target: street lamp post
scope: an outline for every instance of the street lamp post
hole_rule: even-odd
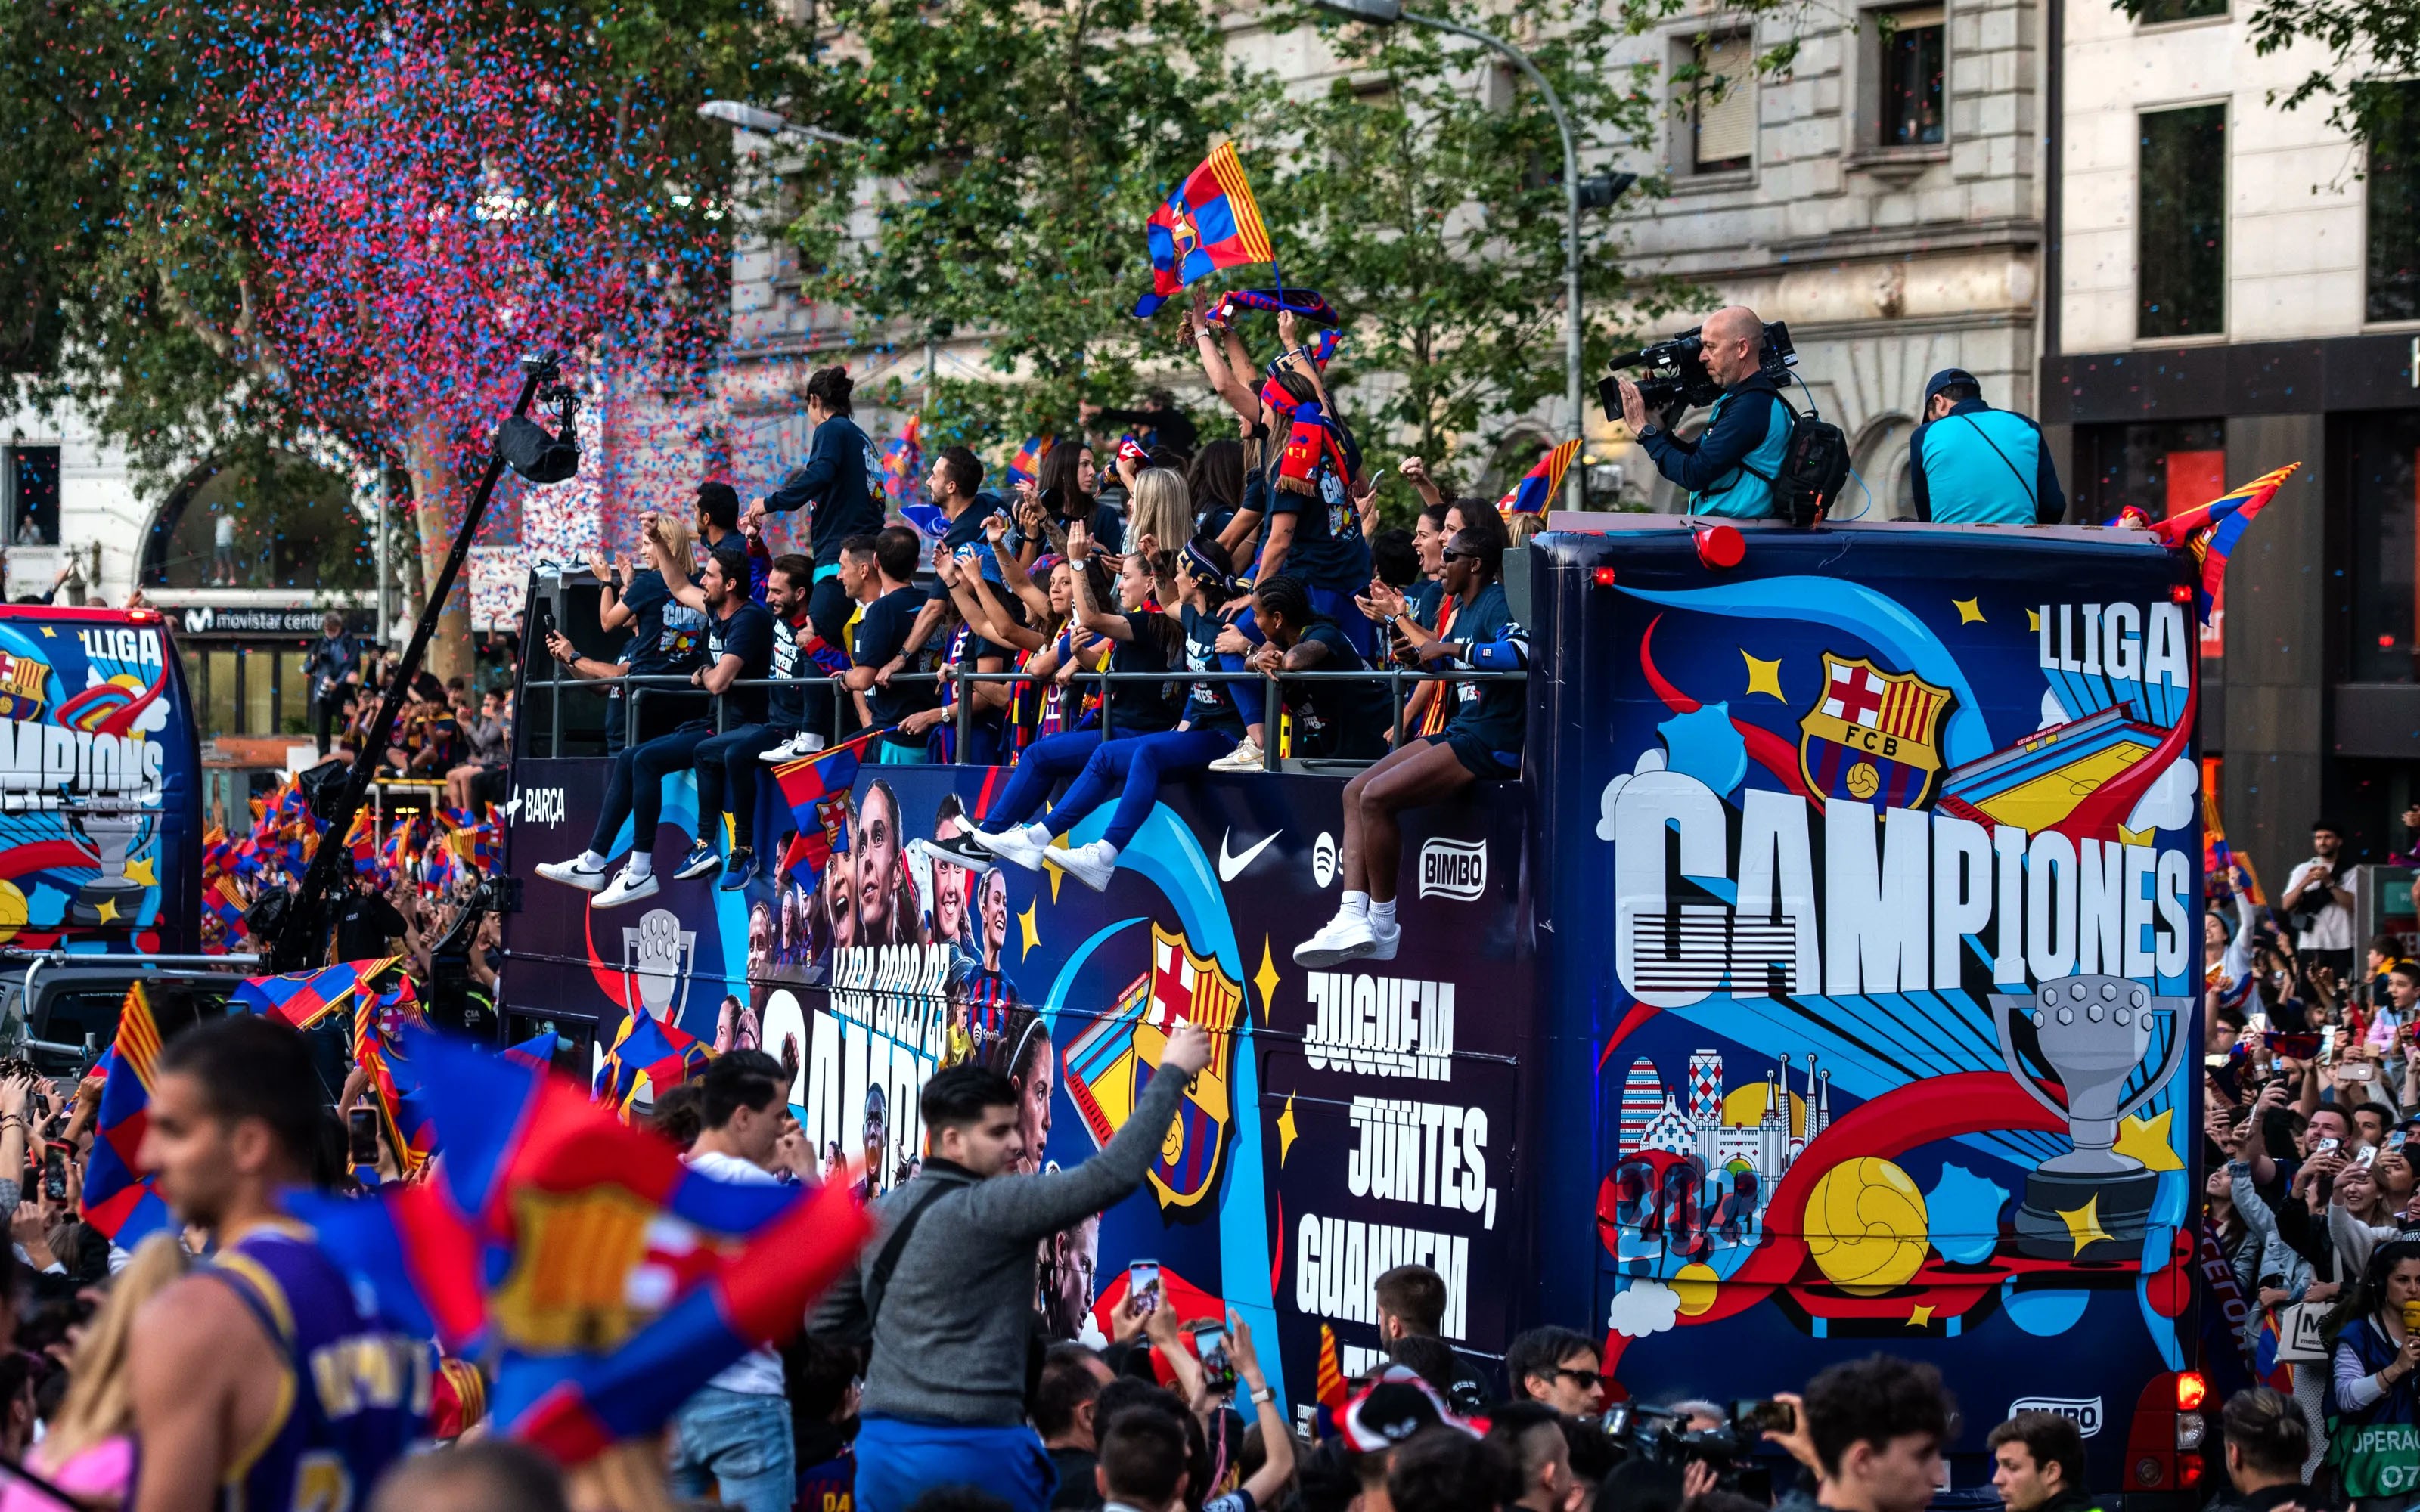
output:
[[[786,136],[820,141],[843,147],[861,147],[868,145],[862,140],[816,127],[797,124],[778,113],[736,100],[716,99],[704,101],[698,108],[699,116],[762,135],[779,138]]]
[[[1583,185],[1578,174],[1575,141],[1559,96],[1525,53],[1502,39],[1452,22],[1405,9],[1399,0],[1311,0],[1316,8],[1345,18],[1385,26],[1408,22],[1475,41],[1504,55],[1539,89],[1549,109],[1560,140],[1567,214],[1565,235],[1567,439],[1584,438],[1583,337],[1584,327],[1581,285],[1580,216],[1584,202],[1597,208],[1609,207],[1635,179],[1635,175],[1605,175]],[[1575,503],[1584,505],[1586,468],[1575,466],[1568,474]]]

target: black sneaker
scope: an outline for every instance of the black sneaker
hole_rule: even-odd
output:
[[[998,858],[992,852],[978,844],[963,832],[942,840],[914,840],[909,842],[910,853],[922,854],[929,860],[943,861],[980,872],[989,872],[997,865]]]
[[[706,841],[701,840],[695,842],[673,873],[677,880],[690,880],[704,876],[720,869],[721,861],[714,846]]]

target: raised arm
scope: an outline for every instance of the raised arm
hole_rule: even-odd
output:
[[[703,589],[691,580],[689,562],[681,559],[683,554],[670,550],[658,531],[655,519],[651,515],[644,528],[647,539],[653,548],[651,553],[672,596],[677,601],[691,608],[706,611],[709,606]]]
[[[616,579],[616,567],[602,551],[591,554],[589,565],[600,587],[600,626],[607,631],[617,629],[634,619],[632,611],[620,601],[620,594],[614,585]]]
[[[1249,424],[1259,419],[1259,400],[1249,384],[1238,378],[1218,331],[1214,330],[1197,306],[1187,324],[1204,374],[1214,393]]]
[[[1076,523],[1069,528],[1069,557],[1073,588],[1073,605],[1076,621],[1086,628],[1115,641],[1127,642],[1133,639],[1133,627],[1125,615],[1093,604],[1088,573],[1083,570],[1091,549],[1090,532],[1083,524]]]

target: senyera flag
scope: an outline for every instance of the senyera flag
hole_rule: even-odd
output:
[[[815,1297],[854,1259],[872,1229],[849,1180],[833,1180],[808,1194],[791,1186],[726,1183],[691,1170],[666,1140],[622,1125],[572,1083],[439,1036],[411,1034],[406,1044],[426,1073],[426,1098],[448,1157],[434,1179],[371,1200],[297,1195],[292,1211],[317,1228],[322,1247],[404,1327],[427,1330],[451,1353],[475,1352],[494,1363],[493,1414],[500,1428],[573,1464],[656,1430],[706,1381],[744,1352],[794,1332]]]
[[[1504,514],[1543,514],[1559,495],[1569,468],[1578,453],[1582,441],[1575,437],[1553,447],[1497,503],[1498,512]]]
[[[2200,580],[2195,591],[2199,622],[2208,625],[2222,591],[2226,562],[2234,547],[2253,518],[2273,500],[2284,481],[2301,466],[2297,461],[2272,471],[2204,505],[2148,526],[2164,544],[2189,551],[2199,567]]]
[[[1233,143],[1222,143],[1148,219],[1146,233],[1154,273],[1153,291],[1137,301],[1135,316],[1150,317],[1171,295],[1221,269],[1275,261],[1271,241]]]
[[[149,1233],[170,1227],[171,1214],[136,1159],[147,1126],[147,1111],[154,1083],[154,1067],[163,1038],[142,982],[132,984],[123,1003],[116,1041],[94,1068],[104,1079],[80,1205],[83,1217],[120,1247],[130,1249]]]
[[[883,489],[895,505],[906,505],[916,492],[922,469],[921,415],[910,415],[900,436],[886,443],[882,459]]]
[[[1006,468],[1006,477],[1013,489],[1017,485],[1035,483],[1038,477],[1038,469],[1055,443],[1055,437],[1047,434],[1031,436],[1012,456]]]

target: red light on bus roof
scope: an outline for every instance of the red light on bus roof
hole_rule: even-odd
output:
[[[2193,586],[2185,584],[2172,585],[2171,594],[2172,602],[2181,605],[2193,603],[2195,595]]]
[[[1594,568],[1592,575],[1595,585],[1599,587],[1613,587],[1616,580],[1616,569],[1609,565],[1601,565]]]
[[[1696,528],[1694,532],[1697,553],[1702,564],[1710,568],[1726,569],[1737,566],[1744,558],[1745,545],[1743,534],[1734,527],[1719,524]]]

